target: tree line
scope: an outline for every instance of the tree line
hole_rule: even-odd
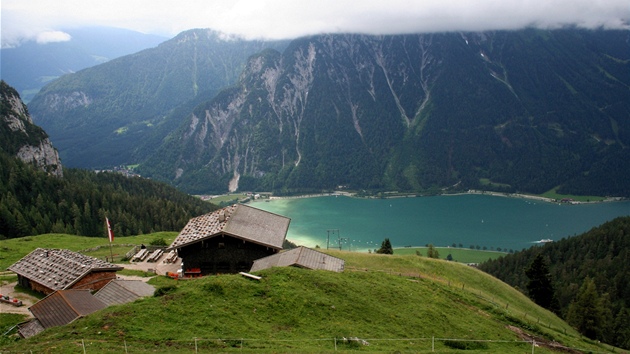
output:
[[[105,217],[109,218],[116,236],[134,235],[162,231],[180,231],[191,218],[217,209],[214,205],[183,193],[168,185],[136,177],[127,177],[119,173],[107,172],[98,173],[79,169],[64,169],[64,178],[53,177],[5,153],[0,150],[0,238],[12,238],[49,233],[62,233],[86,236],[105,236]]]
[[[592,339],[598,340],[630,350],[630,216],[614,219],[581,235],[564,239],[539,247],[535,247],[480,264],[479,268],[524,292],[538,304],[555,312],[584,335]]]

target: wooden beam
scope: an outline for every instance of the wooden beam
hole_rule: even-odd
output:
[[[256,280],[258,280],[262,279],[262,277],[254,275],[249,273],[243,272],[239,272],[240,275]]]

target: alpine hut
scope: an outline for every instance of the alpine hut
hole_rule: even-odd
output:
[[[235,204],[225,208],[191,219],[166,251],[177,250],[178,256],[182,258],[182,277],[193,277],[211,274],[247,272],[256,260],[276,253],[281,250],[290,222],[289,218],[242,204]]]
[[[123,267],[64,249],[52,249],[38,248],[33,251],[12,265],[8,269],[18,275],[18,284],[22,286],[48,295],[58,290],[79,289],[98,290],[116,277],[116,272],[123,269]]]

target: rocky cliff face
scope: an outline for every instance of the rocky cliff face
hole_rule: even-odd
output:
[[[40,169],[52,175],[62,177],[62,167],[58,153],[52,144],[45,132],[34,124],[29,114],[25,104],[21,101],[19,94],[12,88],[3,81],[0,84],[0,103],[1,107],[0,118],[0,132],[1,144],[0,148],[9,154],[17,157],[27,163],[31,163]]]

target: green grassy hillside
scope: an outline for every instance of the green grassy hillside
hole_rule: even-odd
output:
[[[0,271],[4,271],[8,267],[38,247],[45,248],[51,248],[66,249],[74,251],[82,251],[81,253],[94,257],[104,257],[110,255],[109,244],[108,239],[104,237],[88,237],[63,234],[47,234],[36,236],[30,236],[19,238],[0,240]],[[179,232],[158,232],[144,235],[121,237],[115,237],[113,244],[112,243],[115,262],[119,261],[132,247],[131,245],[149,244],[154,240],[162,238],[170,245]],[[90,250],[98,247],[103,247],[99,250]]]
[[[610,347],[584,341],[578,333],[553,314],[537,306],[518,291],[474,268],[461,264],[411,255],[383,255],[326,251],[347,261],[344,274],[293,268],[276,268],[257,273],[263,280],[257,281],[237,275],[221,275],[192,280],[174,280],[160,276],[150,280],[158,289],[159,296],[143,299],[130,304],[110,307],[66,326],[49,330],[28,340],[2,341],[1,353],[43,352],[50,353],[75,353],[83,350],[87,353],[115,352],[146,353],[237,352],[331,352],[335,351],[404,352],[459,352],[463,349],[480,353],[532,353],[532,337],[536,340],[535,354],[555,352],[544,344],[554,341],[569,347],[594,352],[608,352]],[[361,340],[347,342],[342,339],[355,337]],[[38,242],[53,236],[44,235]]]
[[[449,254],[451,255],[454,262],[467,263],[480,263],[491,259],[495,259],[509,254],[505,252],[482,250],[475,250],[466,248],[444,247],[434,247],[439,253],[439,259],[446,259]],[[422,256],[427,256],[427,247],[407,247],[403,248],[394,248],[394,255],[416,255],[416,251],[419,251]]]

